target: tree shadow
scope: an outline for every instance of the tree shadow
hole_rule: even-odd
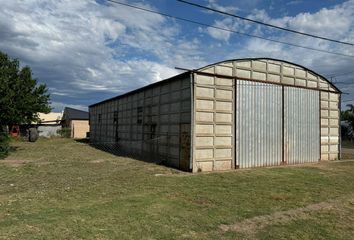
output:
[[[16,146],[10,146],[9,149],[9,154],[13,152],[18,151],[16,150],[20,147]]]
[[[0,152],[0,160],[2,160],[9,156],[11,153],[16,152],[19,147],[17,146],[9,146],[6,153]]]

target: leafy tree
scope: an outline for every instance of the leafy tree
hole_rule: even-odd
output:
[[[32,78],[32,73],[30,67],[27,66],[20,68],[19,60],[15,59],[11,59],[7,54],[0,52],[0,132],[4,126],[10,126],[16,124],[29,124],[32,122],[36,122],[39,120],[38,115],[39,112],[44,113],[49,113],[51,109],[49,105],[50,96],[47,92],[48,90],[45,84],[37,84],[37,80]]]
[[[354,105],[350,104],[349,104],[346,106],[350,109],[341,112],[341,120],[343,120],[347,122],[348,124],[348,129],[346,131],[349,138],[353,139],[354,137]]]

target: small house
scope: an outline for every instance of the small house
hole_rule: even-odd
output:
[[[90,131],[89,126],[89,116],[88,112],[68,107],[65,107],[63,114],[62,121],[62,127],[65,128],[70,129],[70,137],[75,139],[86,138],[88,132]]]

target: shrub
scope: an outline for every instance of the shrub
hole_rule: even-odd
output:
[[[10,138],[8,134],[4,132],[2,132],[0,130],[0,159],[5,158],[8,154],[10,148],[9,141],[10,143]]]
[[[62,137],[66,138],[70,138],[71,136],[71,129],[69,128],[63,128],[58,130],[57,129],[57,133]]]

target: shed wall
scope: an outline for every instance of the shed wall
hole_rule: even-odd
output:
[[[193,167],[193,171],[201,171],[224,170],[230,169],[234,167],[234,94],[234,88],[232,79],[214,77],[195,74],[194,91],[194,131],[193,156],[194,162]]]
[[[91,135],[91,142],[110,146],[119,151],[138,154],[162,161],[169,165],[186,170],[191,169],[195,172],[200,171],[225,170],[238,167],[236,156],[238,143],[236,138],[240,120],[244,120],[241,115],[237,116],[243,108],[243,115],[248,117],[250,129],[243,129],[245,134],[250,134],[250,144],[260,149],[264,148],[261,142],[252,142],[255,138],[262,141],[263,127],[256,129],[252,128],[252,120],[256,124],[260,123],[265,117],[266,123],[279,112],[275,105],[279,104],[279,95],[277,90],[273,94],[274,99],[267,95],[267,90],[252,90],[253,98],[247,103],[242,99],[250,96],[244,92],[242,98],[242,90],[236,87],[244,81],[250,81],[244,85],[269,86],[269,89],[282,89],[282,97],[289,98],[280,102],[284,104],[293,103],[292,109],[280,115],[293,114],[294,120],[285,123],[280,121],[284,130],[284,124],[292,125],[287,127],[295,133],[299,129],[305,130],[295,123],[295,119],[317,122],[309,127],[313,134],[308,138],[304,135],[295,135],[296,141],[312,141],[316,140],[317,155],[306,156],[313,160],[320,156],[322,160],[338,159],[339,135],[339,104],[340,92],[325,79],[311,71],[300,66],[286,62],[270,59],[247,59],[227,61],[208,66],[194,72],[192,86],[189,78],[177,77],[119,97],[90,106]],[[270,109],[268,113],[264,115],[248,116],[246,110],[253,107],[259,110]],[[293,157],[299,155],[286,152],[282,157],[282,161],[292,158],[290,162],[295,163],[299,161]],[[275,142],[285,141],[289,136],[278,130],[276,134],[279,138]],[[255,160],[248,166],[252,166],[262,158],[249,155],[246,161]],[[302,99],[306,91],[317,92],[306,100]],[[298,107],[306,103],[312,105],[303,113]],[[305,119],[301,119],[301,114],[312,115]],[[270,163],[275,162],[279,163],[279,159],[268,159]],[[284,89],[292,88],[284,95]],[[275,156],[280,156],[277,149]],[[188,162],[191,154],[192,161]],[[274,123],[275,129],[278,123]],[[316,95],[318,98],[316,106]]]
[[[340,114],[339,105],[339,94],[326,92],[321,92],[320,95],[321,123],[320,121],[321,127],[321,160],[335,160],[339,158],[339,118]]]
[[[234,115],[237,96],[234,96],[235,90],[235,82],[243,80],[252,81],[263,83],[269,83],[280,86],[297,88],[299,92],[309,89],[317,92],[319,96],[317,102],[320,107],[320,111],[314,107],[310,110],[316,112],[310,113],[318,118],[317,125],[319,131],[321,125],[320,135],[317,131],[317,142],[321,147],[317,146],[320,153],[321,160],[333,160],[338,158],[339,140],[339,100],[340,92],[325,79],[311,71],[300,66],[281,61],[269,59],[247,59],[243,60],[226,61],[199,69],[194,75],[194,106],[193,113],[194,117],[193,128],[193,171],[201,171],[224,170],[236,167],[235,160],[235,149],[234,145],[235,137],[235,115]],[[223,123],[219,123],[216,117],[217,113],[223,113],[227,117]],[[227,91],[222,94],[222,99],[218,99],[217,93],[217,89],[222,89]],[[295,105],[301,105],[301,99],[297,99]],[[265,101],[260,94],[259,101]],[[306,136],[299,136],[300,139]],[[221,140],[222,145],[218,146]],[[310,101],[315,101],[312,97]]]
[[[119,152],[131,154],[156,161],[159,161],[171,166],[185,170],[189,170],[190,134],[191,112],[191,97],[190,78],[184,78],[182,79],[176,79],[130,94],[124,96],[120,98],[90,107],[91,142],[108,146]]]

